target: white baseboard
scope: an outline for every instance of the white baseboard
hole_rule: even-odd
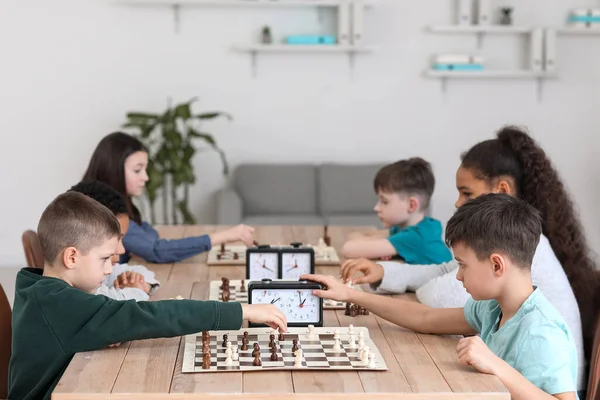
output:
[[[0,257],[0,268],[21,268],[27,266],[26,261],[24,255],[18,254],[2,254]]]

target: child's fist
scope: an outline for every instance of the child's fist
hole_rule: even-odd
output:
[[[493,353],[482,340],[479,336],[473,336],[460,339],[457,346],[458,357],[461,364],[472,366],[480,372],[490,374],[494,374],[500,358]]]

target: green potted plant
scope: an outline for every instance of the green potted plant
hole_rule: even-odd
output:
[[[127,120],[123,127],[133,130],[135,135],[145,144],[149,152],[149,162],[147,170],[149,178],[146,188],[146,195],[149,205],[151,222],[156,224],[156,214],[155,205],[158,198],[162,196],[163,223],[178,224],[181,216],[182,223],[193,225],[196,221],[189,209],[189,188],[196,180],[192,161],[198,150],[196,146],[199,141],[218,153],[222,164],[222,173],[227,176],[229,169],[225,154],[212,135],[201,130],[201,121],[224,117],[231,120],[231,116],[227,113],[219,111],[195,114],[192,110],[192,105],[198,98],[194,98],[189,101],[172,106],[170,101],[166,110],[161,114],[141,112],[130,112],[126,114]]]

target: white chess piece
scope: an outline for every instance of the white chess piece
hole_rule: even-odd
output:
[[[238,361],[239,357],[238,348],[238,346],[232,346],[232,352],[233,350],[232,359],[234,361]]]
[[[315,338],[314,325],[308,325],[308,336],[309,340],[313,340]]]
[[[376,368],[375,358],[375,354],[374,352],[370,352],[368,356],[368,368]]]
[[[225,352],[226,356],[225,363],[225,365],[232,365],[232,352],[231,347],[228,347]]]
[[[362,349],[361,354],[360,358],[362,362],[363,361],[366,364],[368,362],[369,350],[370,352],[369,346],[364,346],[363,351]]]
[[[363,331],[360,331],[358,337],[358,347],[361,352],[365,346],[364,334]]]
[[[326,248],[327,247],[324,241],[324,238],[319,238],[318,244],[317,246],[320,251],[324,251]]]
[[[340,339],[340,334],[339,329],[335,329],[334,332],[333,338],[336,339]]]
[[[352,350],[356,349],[356,339],[353,333],[352,332],[349,336],[349,349],[353,349]]]
[[[294,354],[295,358],[294,359],[294,366],[297,367],[301,367],[302,365],[302,361],[303,353],[302,349],[298,349]]]
[[[351,323],[348,327],[348,333],[351,335],[353,335],[355,331],[354,328],[354,327]]]
[[[341,352],[341,346],[339,337],[337,338],[335,338],[335,342],[333,347],[333,351],[339,352],[340,350]]]

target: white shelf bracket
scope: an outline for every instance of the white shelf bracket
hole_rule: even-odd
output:
[[[542,103],[543,93],[543,84],[544,78],[541,76],[536,79],[536,89],[537,101],[538,103]]]
[[[252,51],[250,52],[251,62],[251,73],[253,78],[256,78],[257,76],[257,62],[258,52],[256,51]]]
[[[354,77],[355,61],[355,54],[353,51],[349,51],[348,54],[349,67],[350,77],[352,78]]]
[[[179,4],[173,4],[172,9],[173,10],[174,28],[175,34],[179,34],[180,32],[181,12],[181,5]]]

